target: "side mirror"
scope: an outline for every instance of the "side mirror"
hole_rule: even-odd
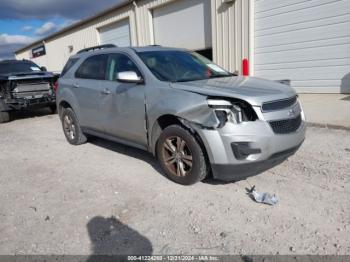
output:
[[[127,83],[142,83],[144,82],[142,78],[137,75],[134,71],[124,71],[126,72],[121,72],[117,73],[117,78],[116,80],[120,82]]]
[[[41,69],[39,70],[46,72],[47,70],[48,69],[44,66],[43,66],[39,68]]]

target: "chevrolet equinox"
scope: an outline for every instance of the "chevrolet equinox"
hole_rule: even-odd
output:
[[[57,86],[57,105],[65,136],[69,143],[76,145],[85,143],[89,134],[149,151],[158,159],[164,172],[171,180],[184,185],[194,184],[210,175],[217,179],[228,181],[236,181],[262,172],[282,162],[297,151],[304,140],[306,128],[304,114],[294,89],[287,85],[277,82],[250,77],[238,76],[228,72],[197,53],[181,49],[156,46],[119,48],[109,45],[85,49],[70,58],[63,70]]]

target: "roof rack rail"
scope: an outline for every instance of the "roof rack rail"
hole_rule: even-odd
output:
[[[103,45],[95,46],[83,49],[77,52],[77,54],[79,54],[85,52],[96,50],[100,49],[111,48],[117,47],[116,45],[112,44],[107,44]]]
[[[157,44],[153,44],[151,45],[147,45],[150,46],[158,47],[162,46]]]

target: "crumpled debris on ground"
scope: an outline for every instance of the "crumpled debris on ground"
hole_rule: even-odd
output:
[[[270,205],[274,205],[278,203],[278,200],[274,193],[273,195],[272,195],[266,192],[264,192],[260,193],[255,190],[255,185],[250,189],[248,189],[248,195],[254,200],[259,203],[262,203]]]

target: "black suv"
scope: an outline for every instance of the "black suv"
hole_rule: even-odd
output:
[[[41,107],[49,107],[54,113],[56,110],[56,102],[54,86],[58,76],[46,71],[46,67],[40,67],[34,63],[28,60],[7,60],[3,61],[0,61],[0,123],[8,122],[10,119],[10,112],[15,110],[30,109]]]

